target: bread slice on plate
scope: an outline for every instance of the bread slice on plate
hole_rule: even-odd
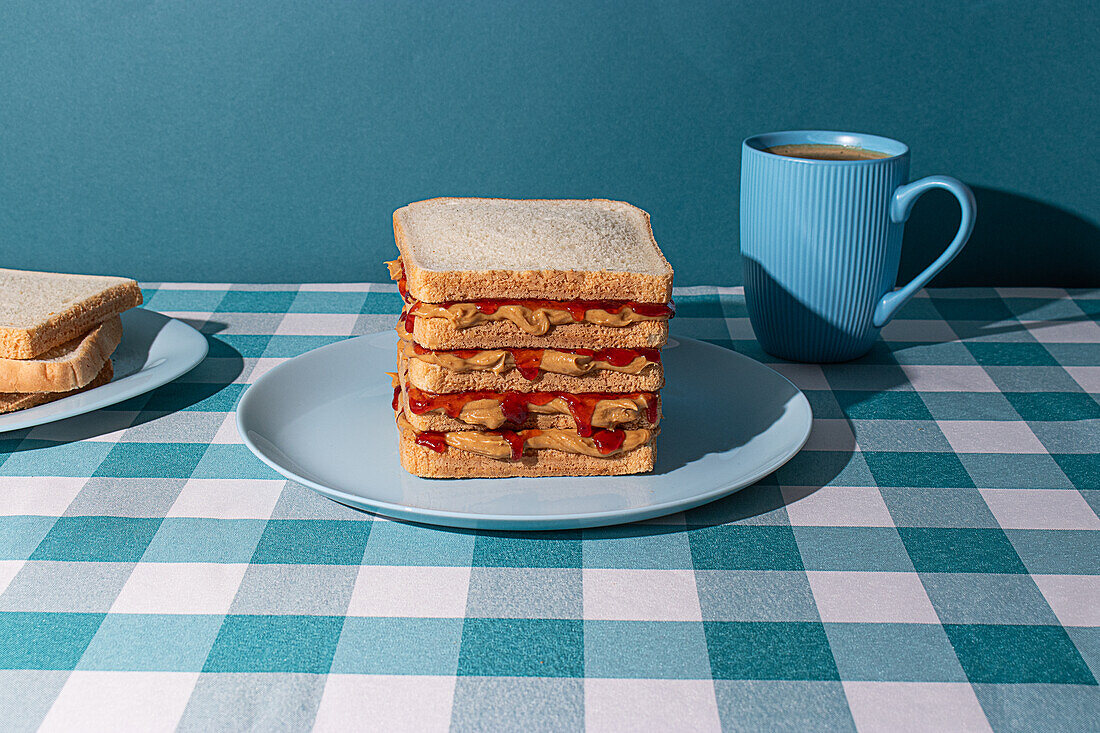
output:
[[[651,364],[640,374],[631,374],[608,371],[593,372],[583,376],[572,376],[541,371],[532,381],[525,378],[514,368],[500,375],[491,371],[458,372],[437,364],[410,357],[406,363],[406,379],[409,384],[427,392],[442,393],[488,390],[524,392],[545,391],[584,392],[654,392],[665,386],[661,363]]]
[[[53,273],[0,269],[0,359],[33,359],[47,351],[79,337],[109,318],[142,303],[142,295],[137,283],[128,278]]]
[[[540,298],[555,300],[631,300],[642,303],[666,303],[671,299],[673,271],[655,242],[647,213],[625,202],[602,200],[522,200],[463,198],[438,198],[414,203],[397,210],[393,216],[395,238],[404,266],[408,291],[417,301],[436,303],[485,299]]]
[[[111,362],[108,358],[97,375],[87,384],[81,388],[63,392],[0,392],[0,414],[12,412],[33,407],[77,394],[107,384],[113,377],[113,367]]]
[[[99,374],[120,342],[122,335],[122,325],[119,316],[113,316],[82,336],[47,351],[34,359],[0,359],[0,392],[66,392],[86,386]]]

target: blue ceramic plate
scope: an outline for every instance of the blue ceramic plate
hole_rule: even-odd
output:
[[[663,352],[667,386],[661,393],[663,413],[656,469],[652,474],[613,477],[470,479],[420,479],[405,472],[399,462],[389,372],[396,368],[396,334],[382,333],[332,344],[292,359],[269,371],[246,391],[237,408],[237,425],[244,442],[260,459],[280,473],[342,503],[395,518],[440,525],[486,529],[539,530],[581,528],[636,521],[681,511],[717,499],[768,475],[796,454],[809,436],[813,416],[807,398],[785,378],[757,362],[729,350],[691,339],[672,340]]]
[[[0,416],[0,432],[32,427],[79,415],[117,403],[164,385],[192,369],[204,359],[208,349],[206,338],[191,326],[153,311],[138,308],[122,313],[123,334],[121,342],[112,356],[115,376],[109,384],[46,404]]]

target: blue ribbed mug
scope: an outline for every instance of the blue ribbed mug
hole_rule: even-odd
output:
[[[976,208],[972,191],[961,182],[948,176],[930,176],[908,184],[910,157],[908,147],[899,141],[873,135],[826,131],[787,131],[752,136],[743,141],[740,202],[741,250],[747,306],[754,333],[764,350],[783,359],[806,362],[837,362],[858,358],[869,351],[881,330],[909,299],[960,252],[973,230]],[[917,197],[934,187],[948,190],[960,201],[962,216],[957,234],[942,254],[906,286],[894,290],[900,259],[904,224]],[[827,160],[791,157],[766,151],[777,146],[805,144],[852,146],[878,152],[886,157],[856,160]]]

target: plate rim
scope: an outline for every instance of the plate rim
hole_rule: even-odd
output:
[[[370,499],[313,481],[274,461],[253,441],[245,424],[250,406],[258,397],[253,397],[253,388],[281,371],[297,359],[321,351],[340,347],[355,339],[371,339],[391,335],[386,331],[354,337],[317,348],[291,358],[267,371],[245,389],[235,409],[235,422],[240,438],[249,450],[267,466],[286,478],[301,484],[332,500],[366,512],[402,520],[455,528],[515,531],[549,531],[563,529],[566,522],[571,529],[599,527],[642,521],[694,508],[709,503],[748,486],[781,467],[801,451],[809,439],[813,424],[813,410],[803,391],[781,373],[743,354],[692,337],[674,336],[677,341],[688,341],[721,350],[765,369],[789,384],[805,407],[808,417],[804,430],[795,447],[728,485],[688,497],[637,508],[585,513],[542,515],[518,514],[485,514],[413,507],[384,500]],[[466,479],[447,479],[455,483]]]
[[[0,421],[0,434],[45,425],[75,417],[107,407],[151,391],[171,382],[190,371],[204,361],[209,351],[209,344],[203,333],[182,320],[147,308],[138,307],[120,314],[122,318],[139,311],[164,318],[166,323],[175,322],[200,337],[194,341],[197,347],[201,341],[201,348],[196,348],[192,357],[175,361],[167,360],[158,365],[162,373],[148,384],[118,388],[129,379],[145,372],[144,368],[134,373],[84,392],[40,405],[10,413],[6,416],[19,416],[28,418],[9,426]],[[35,412],[41,408],[55,409],[70,399],[89,396],[115,385],[112,396],[92,401],[80,408],[71,409],[48,417],[37,417]],[[124,327],[122,339],[126,340],[126,331]],[[158,334],[151,343],[155,343]]]

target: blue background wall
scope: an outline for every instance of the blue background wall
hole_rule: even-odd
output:
[[[390,213],[403,203],[437,195],[622,198],[647,209],[680,283],[740,283],[737,234],[739,141],[749,133],[814,126],[875,132],[906,140],[914,150],[913,176],[948,172],[976,186],[981,211],[974,241],[937,283],[1100,285],[1100,44],[1098,3],[930,0],[918,3],[770,1],[728,3],[661,0],[624,4],[573,0],[539,8],[527,3],[462,3],[167,0],[158,2],[10,0],[0,5],[0,262],[5,266],[128,274],[147,280],[285,281],[384,280],[380,261],[393,253]],[[919,205],[907,233],[903,277],[933,258],[953,230],[958,215],[952,200],[933,194]]]

